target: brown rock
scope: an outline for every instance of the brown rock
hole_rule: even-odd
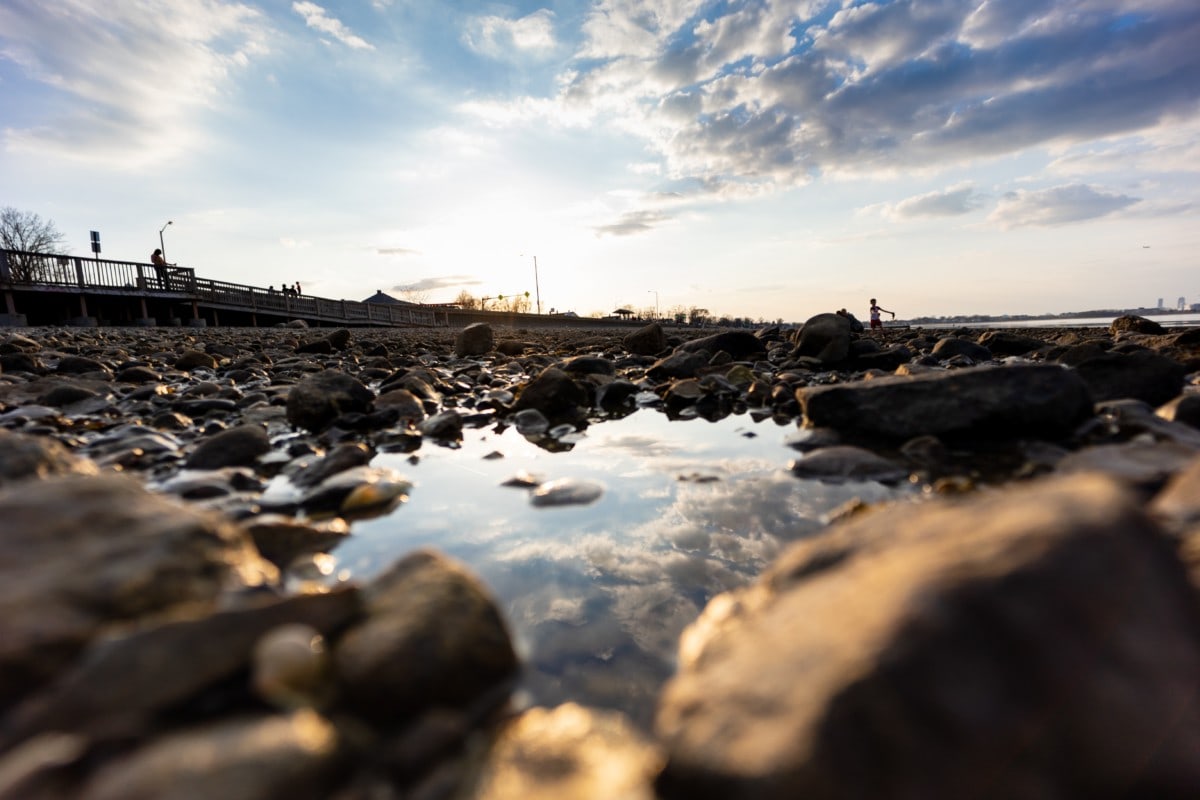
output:
[[[1136,499],[1105,478],[1090,475],[1039,483],[950,504],[891,507],[861,516],[787,552],[751,588],[715,599],[682,639],[680,671],[663,692],[656,726],[670,759],[658,788],[663,798],[1042,797],[1193,797],[1200,782],[1200,705],[1179,699],[1200,695],[1200,613],[1182,565],[1160,530],[1140,511]]]

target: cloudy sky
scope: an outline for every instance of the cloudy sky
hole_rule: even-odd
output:
[[[872,295],[899,316],[1060,312],[1200,300],[1200,5],[1193,0],[897,0],[574,0],[492,3],[475,0],[0,0],[0,203],[54,220],[74,253],[88,253],[88,231],[101,231],[104,258],[147,260],[162,227],[168,258],[210,277],[265,286],[300,281],[309,294],[361,300],[378,289],[447,302],[464,289],[477,296],[539,292],[544,310],[609,311],[616,307],[702,307],[718,314],[792,320],[844,306],[863,317]]]

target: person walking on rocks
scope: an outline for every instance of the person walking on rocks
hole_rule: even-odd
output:
[[[879,306],[875,298],[871,298],[869,311],[870,317],[870,326],[871,330],[880,329],[884,328],[881,319],[881,313],[889,313],[892,319],[895,320],[895,313]]]

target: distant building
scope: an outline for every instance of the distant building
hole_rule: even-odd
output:
[[[1157,303],[1156,308],[1158,309],[1162,309],[1165,307],[1164,304],[1164,299],[1159,297]]]
[[[1181,311],[1186,310],[1186,300],[1184,296],[1179,296],[1177,304],[1177,309]]]

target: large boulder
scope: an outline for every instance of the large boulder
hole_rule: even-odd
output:
[[[1166,332],[1165,328],[1157,322],[1137,315],[1122,315],[1111,322],[1110,327],[1110,333],[1115,336],[1121,333],[1134,333],[1160,335]]]
[[[266,431],[261,425],[239,425],[206,438],[187,459],[186,466],[191,469],[211,470],[234,466],[253,466],[259,457],[270,451],[270,442]]]
[[[483,355],[491,351],[494,347],[494,335],[492,327],[486,323],[474,323],[467,326],[457,334],[454,347],[456,356],[461,357],[476,355]]]
[[[638,355],[655,355],[667,348],[667,338],[660,323],[654,322],[624,337],[623,345],[628,352]]]
[[[852,334],[852,323],[849,317],[833,313],[823,313],[815,316],[806,321],[796,336],[796,346],[792,354],[798,357],[803,356],[815,358],[825,364],[835,364],[844,361],[850,353]]]
[[[292,388],[287,397],[287,420],[293,425],[315,432],[323,431],[340,415],[350,413],[368,413],[373,409],[374,393],[354,377],[335,370],[324,370],[301,381]]]
[[[536,409],[550,420],[570,418],[576,415],[591,402],[587,392],[566,372],[555,367],[548,367],[520,389],[512,409],[515,413],[527,409]]]
[[[1137,350],[1128,354],[1109,352],[1084,360],[1075,366],[1075,370],[1087,383],[1095,400],[1100,401],[1125,398],[1135,398],[1154,405],[1163,404],[1179,395],[1183,388],[1187,369],[1178,362],[1149,350]]]
[[[765,343],[750,331],[726,331],[720,333],[682,343],[676,350],[680,352],[693,353],[704,351],[712,355],[720,352],[726,352],[736,360],[743,360],[753,358],[766,353]]]
[[[855,517],[824,535],[792,547],[752,587],[715,599],[681,639],[679,672],[662,693],[655,726],[670,759],[657,787],[662,798],[1045,797],[1194,797],[1200,782],[1200,705],[1181,699],[1200,696],[1200,620],[1194,591],[1171,543],[1141,509],[1138,499],[1104,477],[1085,474],[982,495],[957,503],[892,506]]]
[[[1070,370],[1051,365],[1017,365],[1009,366],[986,366],[912,376],[897,376],[852,383],[798,388],[795,396],[803,408],[806,426],[828,427],[857,435],[902,440],[924,435],[944,435],[965,434],[993,438],[1017,434],[1064,437],[1092,413],[1092,400],[1086,384]]]

